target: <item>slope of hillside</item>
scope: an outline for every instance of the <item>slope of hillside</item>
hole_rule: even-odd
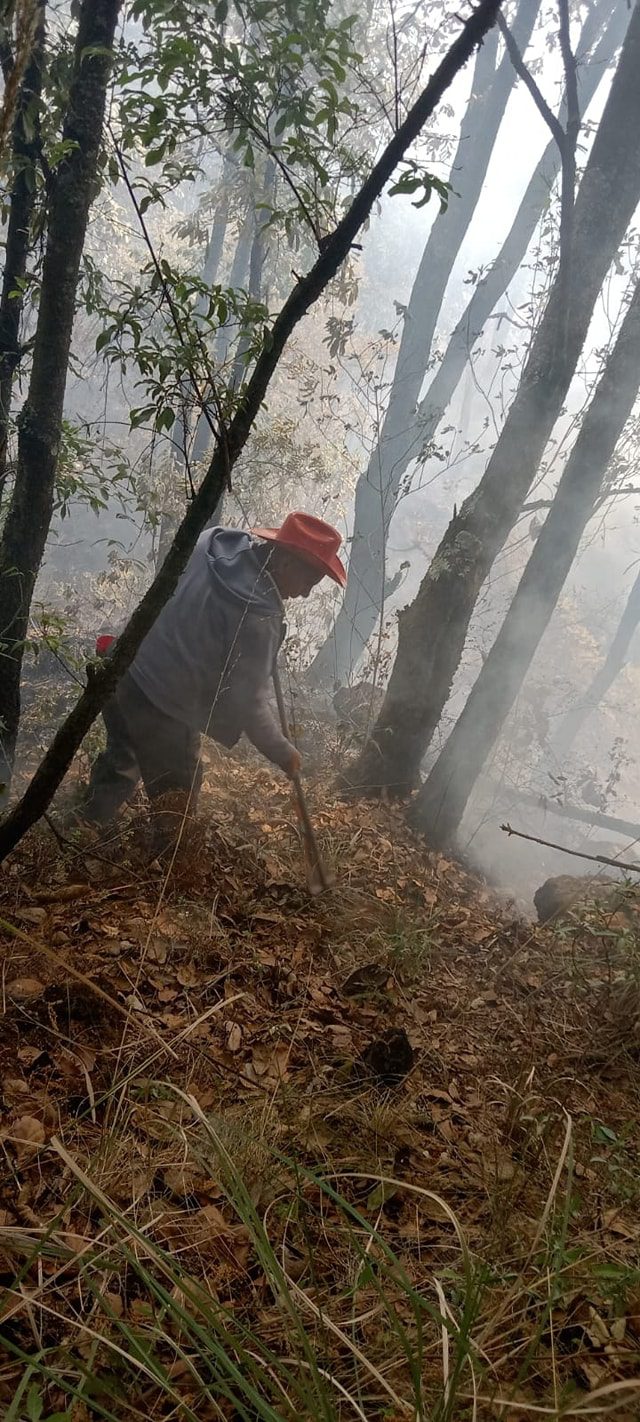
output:
[[[4,1165],[0,1203],[0,1250],[3,1287],[0,1398],[6,1419],[251,1418],[520,1418],[612,1415],[635,1419],[640,1405],[640,1231],[637,1122],[640,1099],[640,950],[626,919],[600,917],[544,931],[514,918],[485,885],[410,837],[397,810],[335,802],[319,784],[310,794],[314,816],[337,882],[330,894],[309,899],[288,786],[230,756],[210,766],[200,814],[169,877],[146,859],[143,811],[99,842],[52,824],[32,835],[5,872],[0,902],[3,999],[0,1046]]]

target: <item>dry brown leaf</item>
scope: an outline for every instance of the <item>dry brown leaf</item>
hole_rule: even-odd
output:
[[[15,1002],[24,1002],[38,997],[44,992],[44,984],[38,979],[34,977],[23,977],[14,979],[7,984],[6,989],[7,997]]]
[[[41,924],[46,920],[47,914],[46,909],[42,907],[34,907],[30,908],[21,908],[14,911],[15,917],[28,923]]]
[[[186,988],[194,987],[198,985],[200,981],[200,976],[197,972],[192,964],[180,965],[176,971],[176,978],[179,984]]]
[[[243,1035],[241,1025],[234,1021],[228,1021],[226,1024],[226,1044],[227,1048],[230,1052],[234,1053],[240,1050],[243,1039]]]
[[[151,961],[162,965],[166,963],[170,949],[170,940],[165,937],[160,935],[156,935],[150,940],[147,950],[147,955]]]
[[[45,1130],[41,1121],[30,1115],[22,1115],[6,1130],[5,1137],[14,1145],[17,1161],[20,1166],[30,1160],[45,1142]]]

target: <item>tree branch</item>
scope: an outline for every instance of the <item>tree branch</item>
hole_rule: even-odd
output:
[[[501,825],[501,830],[509,836],[513,836],[545,847],[549,847],[571,856],[583,859],[603,865],[609,865],[619,869],[636,873],[640,873],[640,865],[627,862],[601,855],[591,855],[571,849],[561,844],[543,839],[515,829],[509,823]]]
[[[162,607],[173,592],[197,540],[226,485],[228,473],[244,447],[289,337],[337,272],[396,167],[471,54],[494,23],[502,0],[481,0],[376,163],[309,272],[296,284],[273,324],[224,438],[219,440],[198,493],[186,513],[162,566],[116,643],[111,657],[97,672],[58,732],[25,793],[0,826],[0,860],[4,859],[47,808],[85,734],[131,662]]]
[[[562,154],[565,141],[565,133],[559,121],[550,108],[532,76],[526,66],[519,49],[501,13],[497,17],[497,25],[503,37],[510,59],[517,74],[522,80],[530,94],[542,118],[549,128]]]

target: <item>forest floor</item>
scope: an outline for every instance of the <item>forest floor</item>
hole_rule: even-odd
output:
[[[210,765],[199,815],[170,876],[148,861],[142,807],[101,841],[42,825],[8,864],[0,890],[2,1167],[0,1226],[1,1321],[0,1408],[7,1422],[26,1419],[251,1418],[519,1419],[640,1415],[640,946],[628,916],[575,919],[555,930],[527,924],[459,865],[427,851],[406,829],[399,809],[333,800],[320,780],[310,791],[312,810],[337,886],[316,900],[308,897],[289,787],[265,769],[227,756]]]

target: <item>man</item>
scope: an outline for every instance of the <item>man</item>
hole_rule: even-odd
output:
[[[95,824],[106,824],[132,795],[141,777],[151,804],[171,793],[173,814],[184,814],[196,801],[201,782],[200,737],[202,732],[230,748],[244,733],[265,756],[291,777],[300,770],[300,755],[282,731],[271,696],[271,677],[285,632],[283,600],[308,596],[325,575],[343,587],[347,577],[339,556],[340,533],[324,521],[303,513],[292,513],[278,529],[255,529],[253,533],[219,528],[204,531],[172,596],[167,602],[104,710],[107,747],[94,763],[83,810],[84,817]],[[98,650],[104,652],[109,639],[100,638]]]

